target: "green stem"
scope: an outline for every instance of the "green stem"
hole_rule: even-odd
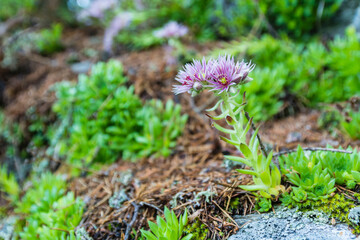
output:
[[[224,107],[227,111],[228,109],[228,114],[234,121],[238,122],[238,119],[237,119],[235,114],[234,111],[235,106],[232,107],[231,104],[235,104],[233,103],[234,102],[230,103],[229,98],[229,93],[227,92],[223,92],[221,95],[222,98],[224,103]],[[243,130],[239,124],[236,124],[233,126],[236,133],[236,134],[240,134]]]

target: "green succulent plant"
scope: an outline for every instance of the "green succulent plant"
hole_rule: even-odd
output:
[[[66,193],[66,183],[61,176],[57,176],[47,172],[43,174],[38,180],[35,176],[32,180],[33,185],[20,200],[15,204],[17,205],[15,212],[24,216],[25,216],[24,220],[20,220],[16,223],[19,230],[16,234],[22,239],[66,239],[70,238],[74,239],[73,231],[80,222],[84,208],[84,204],[82,200],[75,197],[73,192]]]
[[[12,204],[16,203],[20,196],[20,187],[16,179],[14,174],[10,172],[8,172],[8,169],[6,165],[2,165],[0,168],[0,190],[8,194],[10,200]]]
[[[187,234],[186,236],[182,237],[184,233],[184,228],[188,222],[188,218],[186,208],[184,214],[177,218],[174,212],[165,207],[164,213],[165,217],[165,220],[159,216],[157,216],[157,221],[156,223],[149,221],[148,223],[151,231],[141,230],[142,236],[147,240],[189,240],[192,238],[192,234]]]
[[[324,168],[320,160],[316,154],[311,154],[307,156],[302,149],[299,145],[296,154],[291,154],[287,157],[281,156],[279,160],[281,168],[282,173],[286,175],[287,179],[293,184],[299,188],[294,188],[294,194],[296,199],[303,201],[308,198],[314,200],[318,200],[322,198],[327,198],[332,193],[336,190],[335,185],[335,178],[329,173],[328,169]]]
[[[337,184],[341,185],[345,185],[351,188],[355,187],[355,183],[360,183],[360,178],[357,176],[360,176],[360,156],[358,152],[350,147],[346,150],[354,152],[351,154],[338,153],[328,152],[321,152],[314,154],[320,161],[323,167],[331,176],[335,178]]]
[[[293,0],[276,0],[274,1],[268,0],[259,2],[260,8],[265,15],[278,31],[285,32],[297,38],[305,38],[317,30],[321,23],[331,18],[339,8],[343,0],[329,0],[321,2],[313,0],[304,2]]]
[[[261,197],[262,198],[257,198],[256,201],[255,209],[259,211],[260,212],[268,212],[272,207],[272,203],[270,199]]]
[[[119,157],[132,160],[153,155],[160,156],[168,156],[175,145],[177,137],[181,135],[187,119],[187,115],[181,116],[181,107],[170,100],[165,104],[158,100],[154,100],[143,103],[135,93],[133,86],[126,87],[127,80],[123,75],[123,68],[119,62],[113,60],[106,63],[97,63],[92,69],[91,76],[80,75],[78,84],[63,82],[56,86],[57,101],[53,106],[53,110],[58,114],[59,120],[58,127],[51,139],[51,147],[48,152],[52,154],[57,154],[64,157],[73,164],[82,164],[86,166],[98,162],[112,162]]]
[[[348,114],[349,120],[346,120],[343,118],[340,123],[343,130],[351,139],[356,140],[360,140],[360,132],[359,128],[360,122],[360,108],[359,111],[355,111],[351,110]]]
[[[0,21],[4,21],[16,15],[21,11],[25,10],[26,12],[30,12],[34,10],[36,7],[37,0],[2,0],[1,2],[0,17]]]
[[[63,45],[61,41],[62,33],[63,28],[61,24],[57,23],[59,24],[53,24],[50,29],[45,29],[40,31],[35,39],[35,46],[36,48],[41,54],[46,55],[50,55],[63,49]]]
[[[137,115],[138,119],[142,120],[143,129],[143,133],[135,138],[139,148],[140,147],[138,155],[143,157],[155,154],[162,156],[168,156],[171,152],[171,148],[175,148],[177,136],[181,135],[188,117],[187,115],[181,115],[181,107],[170,100],[166,102],[165,106],[160,100],[150,100],[145,106]]]

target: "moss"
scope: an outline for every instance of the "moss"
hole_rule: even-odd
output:
[[[193,234],[193,237],[190,239],[193,240],[205,240],[209,230],[207,229],[206,225],[202,223],[199,219],[197,219],[192,223],[187,225],[184,229],[185,234]]]
[[[318,201],[311,200],[307,200],[302,202],[298,202],[293,199],[291,199],[287,196],[285,196],[281,199],[284,205],[290,208],[298,207],[299,211],[305,212],[312,211],[317,211],[322,212],[329,216],[329,218],[333,218],[341,222],[348,224],[353,230],[353,234],[360,234],[360,227],[354,224],[349,221],[348,216],[350,209],[356,207],[356,203],[352,200],[347,198],[341,194],[335,194],[335,195],[326,199],[316,200]],[[360,195],[355,194],[355,197],[359,199]]]
[[[229,205],[229,211],[232,212],[237,209],[239,208],[241,201],[240,203],[240,198],[232,198]]]

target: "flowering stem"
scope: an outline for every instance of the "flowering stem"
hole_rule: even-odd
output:
[[[240,62],[235,62],[233,58],[226,56],[221,56],[216,60],[212,60],[206,61],[204,58],[202,61],[194,60],[192,64],[185,65],[183,69],[179,71],[176,80],[182,84],[174,86],[174,93],[177,94],[187,92],[194,96],[206,89],[214,92],[220,99],[209,111],[221,110],[220,115],[214,116],[206,115],[213,120],[212,125],[219,131],[228,136],[220,136],[220,139],[236,147],[242,154],[242,156],[224,156],[229,160],[240,162],[249,166],[251,169],[236,169],[239,173],[252,175],[254,184],[239,186],[245,190],[254,192],[259,197],[258,193],[265,198],[276,198],[280,193],[285,191],[285,187],[281,185],[281,174],[279,170],[276,166],[272,165],[272,152],[268,155],[261,141],[258,131],[252,123],[253,119],[244,111],[245,103],[245,93],[241,103],[237,100],[239,92],[236,93],[234,90],[252,80],[248,75],[253,70],[254,65],[250,63]],[[248,142],[246,136],[251,127],[255,131]],[[224,127],[214,121],[225,120],[228,126]]]

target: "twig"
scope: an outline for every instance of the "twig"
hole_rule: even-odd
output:
[[[341,190],[349,192],[352,194],[355,194],[356,192],[350,190],[343,187],[339,185],[335,186]]]
[[[134,206],[134,211],[132,219],[130,223],[128,224],[127,224],[124,240],[128,240],[129,238],[132,227],[136,220],[138,215],[138,213],[140,206],[134,203],[134,202],[130,203]]]
[[[239,226],[235,220],[223,209],[213,200],[211,201],[226,215],[239,229]]]
[[[144,206],[144,205],[150,207],[151,207],[155,209],[163,214],[165,213],[159,208],[154,205],[151,204],[146,202],[140,202],[139,205]]]
[[[257,138],[259,142],[260,146],[261,149],[265,157],[267,158],[268,156],[267,152],[261,140],[260,134],[258,132],[257,134]],[[248,121],[250,121],[250,117],[248,113],[249,112],[245,112],[245,115]],[[253,122],[252,121],[251,126],[254,132],[255,130],[256,132],[256,128]]]
[[[238,187],[236,187],[232,185],[224,183],[218,182],[220,181],[212,180],[213,183],[223,186],[230,188],[237,189],[241,189]],[[244,192],[246,192],[245,190]]]
[[[303,148],[304,151],[323,151],[338,152],[343,153],[350,154],[353,152],[351,151],[350,151],[338,149],[323,148],[317,147],[306,147],[308,148]],[[293,150],[280,151],[282,152],[274,153],[273,156],[275,157],[286,154],[290,153],[295,152],[298,150],[296,149],[291,149]]]
[[[251,220],[248,221],[244,223],[244,224],[239,227],[239,229],[243,228],[244,226],[253,221]]]

